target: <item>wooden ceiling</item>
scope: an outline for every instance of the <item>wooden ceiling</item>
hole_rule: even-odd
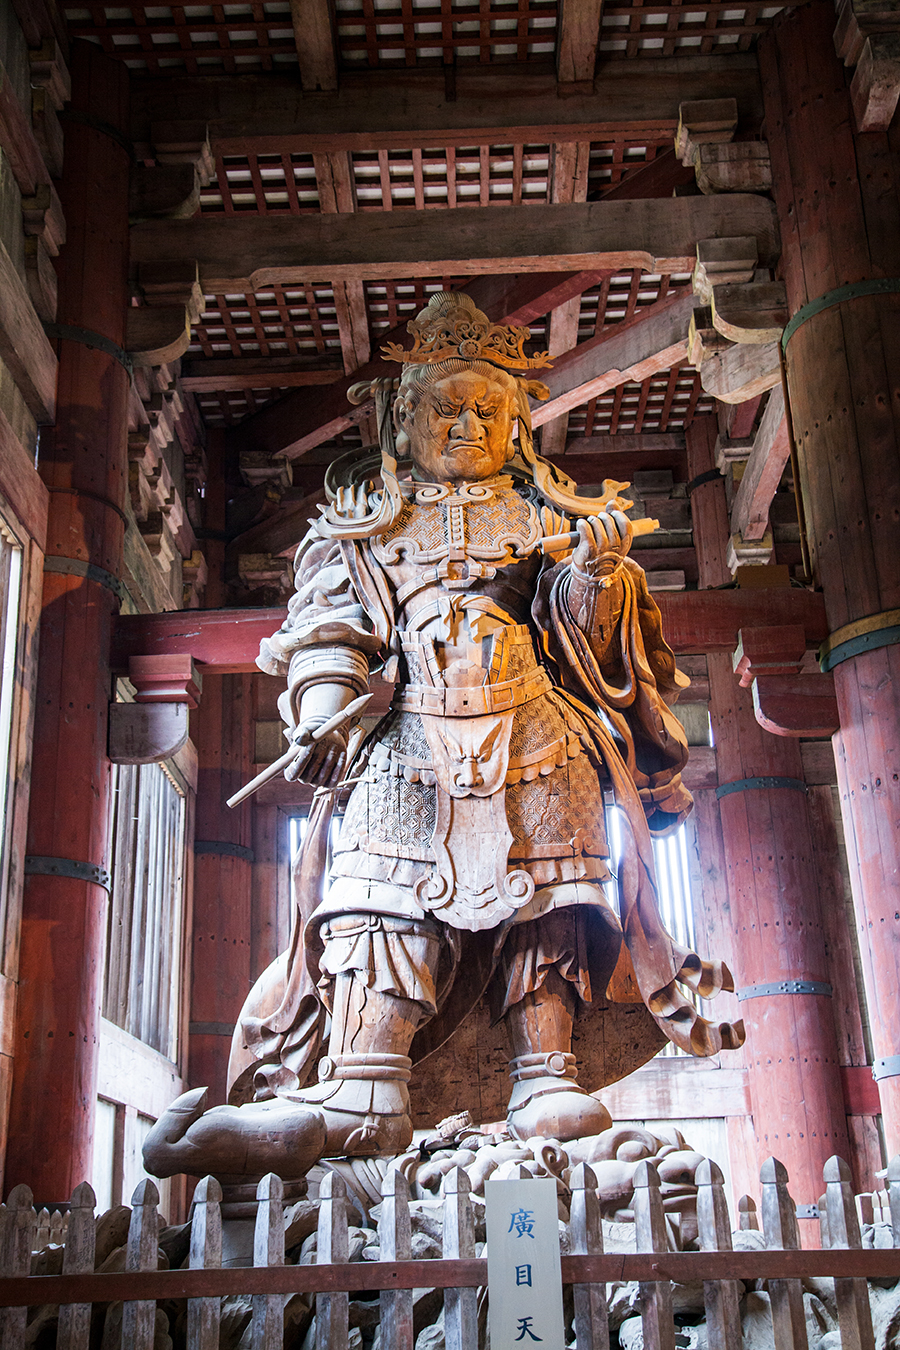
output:
[[[221,4],[145,5],[60,1],[70,35],[95,41],[131,71],[135,155],[146,166],[170,162],[177,147],[208,137],[206,166],[193,220],[145,220],[133,245],[139,302],[141,259],[198,258],[204,304],[181,362],[181,383],[208,428],[223,428],[238,454],[293,460],[294,481],[277,512],[287,520],[334,454],[373,439],[372,419],[351,410],[344,390],[377,362],[382,339],[404,337],[405,326],[435,290],[465,286],[495,320],[529,324],[534,348],[549,349],[559,366],[594,351],[593,364],[568,384],[585,397],[564,399],[539,429],[544,453],[584,465],[602,450],[610,474],[668,467],[684,482],[683,432],[694,418],[717,407],[670,333],[675,299],[690,293],[690,242],[682,264],[648,267],[637,254],[603,263],[578,261],[582,234],[594,255],[624,246],[597,244],[592,203],[634,207],[698,192],[693,173],[673,153],[681,102],[736,97],[740,139],[758,138],[762,112],[753,44],[783,6],[734,3],[614,3],[610,0],[258,0]],[[355,246],[407,239],[356,270],[320,258],[359,258]],[[329,246],[314,265],[290,266],[309,229]],[[419,221],[424,242],[455,236],[445,268],[416,243]],[[766,233],[736,217],[705,230],[704,234]],[[657,566],[692,568],[681,532],[678,557],[658,556]],[[273,518],[258,547],[280,551],[280,524]],[[562,221],[568,237],[557,247],[550,221]],[[475,276],[469,259],[487,260]]]
[[[525,63],[553,60],[557,49],[560,7],[556,0],[479,0],[478,4],[441,0],[336,0],[332,14],[336,63],[341,69]],[[178,5],[88,3],[62,5],[71,35],[96,39],[108,54],[124,60],[132,70],[163,76],[179,71],[195,74],[238,74],[296,68],[295,17],[303,8],[290,0],[250,0],[246,3]],[[704,55],[747,51],[770,18],[784,6],[690,0],[682,4],[632,2],[603,5],[596,47],[599,56],[660,57]]]

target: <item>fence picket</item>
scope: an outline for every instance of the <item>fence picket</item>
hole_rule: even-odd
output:
[[[191,1269],[216,1269],[221,1267],[222,1249],[221,1186],[214,1177],[205,1177],[196,1187],[193,1198],[189,1263]],[[188,1299],[187,1324],[187,1350],[219,1350],[220,1300],[216,1297]]]
[[[157,1270],[158,1266],[158,1242],[159,1224],[157,1208],[159,1199],[158,1189],[152,1181],[145,1179],[139,1183],[132,1197],[132,1211],[126,1247],[126,1272]],[[123,1303],[122,1340],[123,1350],[153,1350],[155,1335],[156,1303],[150,1299]]]
[[[831,1242],[828,1218],[827,1201],[827,1197],[824,1193],[818,1200],[817,1205],[819,1218],[820,1238],[820,1245],[823,1250],[827,1249],[831,1246]]]
[[[755,1201],[750,1196],[744,1195],[738,1200],[738,1227],[740,1231],[760,1231],[759,1218]]]
[[[0,1208],[0,1273],[4,1276],[26,1276],[30,1273],[33,1238],[37,1220],[33,1206],[33,1194],[26,1185],[17,1185],[9,1194],[6,1205]],[[0,1345],[5,1350],[19,1350],[24,1344],[27,1314],[27,1308],[7,1308],[0,1312]]]
[[[659,1176],[654,1164],[645,1159],[638,1164],[634,1177],[634,1197],[633,1201],[637,1251],[664,1253],[668,1250],[667,1234],[659,1187]],[[668,1279],[655,1282],[643,1282],[639,1284],[644,1350],[675,1350],[675,1339],[672,1288]]]
[[[894,1248],[900,1248],[900,1155],[895,1155],[888,1164],[886,1180],[888,1189],[888,1198]]]
[[[832,1248],[859,1249],[862,1244],[850,1169],[843,1159],[833,1155],[824,1165],[830,1244]],[[874,1350],[874,1335],[866,1280],[858,1278],[835,1278],[834,1283],[842,1342],[842,1350]]]
[[[572,1255],[603,1255],[603,1235],[596,1176],[589,1165],[581,1163],[573,1169],[570,1179],[571,1199],[569,1224]],[[609,1350],[609,1331],[607,1303],[604,1283],[573,1284],[574,1318],[573,1322],[576,1350]]]
[[[86,1182],[76,1187],[71,1198],[62,1269],[62,1274],[77,1274],[93,1271],[95,1264],[95,1248],[96,1230],[94,1214],[96,1198],[92,1187]],[[57,1342],[57,1350],[87,1350],[90,1334],[91,1304],[60,1305]]]
[[[397,1168],[393,1167],[387,1171],[382,1184],[381,1218],[377,1221],[381,1261],[405,1261],[411,1259],[411,1227],[409,1207],[409,1187],[407,1179]],[[414,1342],[413,1303],[413,1290],[382,1290],[380,1294],[381,1344],[391,1350],[413,1350]]]
[[[321,1182],[319,1191],[320,1205],[318,1222],[317,1253],[317,1264],[347,1262],[349,1253],[346,1184],[337,1173],[328,1171]],[[316,1350],[347,1350],[348,1340],[349,1292],[343,1291],[329,1294],[318,1293],[316,1297]]]
[[[700,1164],[694,1176],[698,1186],[697,1208],[700,1248],[705,1251],[733,1250],[733,1245],[722,1171],[714,1162],[707,1160]],[[707,1319],[709,1344],[724,1350],[740,1350],[742,1343],[738,1282],[732,1280],[723,1279],[704,1282],[704,1300]]]
[[[280,1177],[270,1173],[263,1177],[257,1187],[257,1211],[254,1235],[254,1266],[266,1268],[284,1265],[284,1250],[283,1183]],[[283,1340],[284,1310],[285,1295],[254,1295],[252,1301],[252,1323],[251,1340],[252,1350],[280,1350]]]
[[[776,1159],[770,1157],[761,1168],[763,1228],[767,1247],[771,1249],[796,1250],[800,1248],[800,1244],[794,1203],[787,1190],[788,1176],[785,1166]],[[776,1350],[809,1350],[801,1283],[799,1279],[768,1281]]]
[[[470,1179],[460,1167],[453,1167],[445,1175],[443,1185],[444,1202],[443,1213],[443,1259],[472,1258],[475,1253],[474,1222],[470,1197]],[[446,1289],[444,1299],[444,1325],[446,1350],[477,1350],[478,1342],[477,1319],[477,1290],[473,1288]]]

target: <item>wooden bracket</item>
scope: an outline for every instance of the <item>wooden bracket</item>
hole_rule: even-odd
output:
[[[772,185],[771,160],[767,143],[762,141],[744,141],[727,144],[701,144],[696,148],[693,161],[697,185],[705,196],[733,192],[770,192]]]
[[[128,660],[128,676],[135,689],[135,701],[140,704],[155,703],[185,703],[190,708],[198,707],[202,689],[202,675],[192,657],[186,654],[164,654],[160,655],[133,655]]]
[[[834,38],[835,49],[847,67],[856,67],[851,84],[851,99],[858,131],[888,131],[900,94],[900,11],[888,0],[881,4],[868,0],[839,0]]]
[[[731,141],[737,128],[738,117],[737,102],[733,97],[713,100],[703,100],[684,102],[679,105],[679,122],[675,139],[675,151],[684,166],[693,167],[698,146]]]
[[[763,675],[753,680],[753,700],[756,720],[765,729],[773,734],[785,737],[830,737],[839,729],[840,722],[833,677],[816,673],[789,676]]]
[[[696,261],[692,275],[692,289],[707,306],[712,301],[712,286],[741,284],[750,282],[758,265],[758,251],[757,240],[752,236],[698,240],[696,248]]]
[[[185,745],[188,737],[188,705],[184,702],[151,703],[111,703],[109,709],[108,751],[111,762],[123,764],[143,764],[159,762],[172,756]]]
[[[733,658],[733,667],[742,687],[752,686],[755,717],[758,723],[770,733],[785,737],[828,737],[839,729],[839,719],[833,679],[818,673],[800,673],[808,644],[803,624],[740,628],[738,645]]]
[[[759,674],[774,675],[798,674],[807,648],[805,630],[802,624],[774,626],[740,628],[738,636],[738,644],[733,657],[733,668],[742,687],[748,687]]]
[[[779,281],[754,281],[743,284],[712,285],[711,290],[712,323],[718,332],[735,343],[763,344],[779,340],[790,316],[788,309],[784,283]]]

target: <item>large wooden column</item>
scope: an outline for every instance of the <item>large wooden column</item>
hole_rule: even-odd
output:
[[[109,59],[95,44],[76,43],[72,49],[72,115],[65,123],[65,176],[59,187],[67,223],[67,242],[60,258],[58,322],[77,330],[59,343],[58,417],[54,429],[42,432],[39,467],[50,494],[21,947],[14,1072],[6,1183],[28,1182],[40,1203],[65,1199],[90,1173],[107,902],[106,878],[109,763],[106,754],[111,624],[119,605],[115,589],[122,562],[127,481],[126,370],[113,351],[90,348],[82,340],[89,332],[122,349],[128,304],[128,149],[117,137],[128,135],[128,78],[123,63]]]
[[[900,180],[897,118],[892,133],[856,133],[845,71],[833,46],[834,12],[829,0],[816,0],[779,17],[759,47],[766,117],[784,251],[782,265],[793,321],[786,333],[787,374],[816,579],[823,589],[832,637],[834,674],[841,724],[835,747],[888,1154],[900,1152],[900,1016],[900,646],[900,452]]]
[[[251,675],[209,675],[205,679],[202,699],[192,727],[199,761],[196,809],[193,910],[191,956],[188,1079],[191,1086],[209,1086],[209,1106],[226,1102],[226,1075],[232,1029],[251,984],[252,803],[248,801],[231,811],[225,801],[253,775],[251,742],[253,700]],[[221,433],[212,432],[208,444],[209,472],[206,506],[208,583],[204,598],[209,607],[222,607],[228,599],[224,579],[224,537],[227,470]]]
[[[787,1166],[797,1206],[813,1205],[822,1191],[822,1164],[835,1152],[847,1158],[849,1147],[819,892],[799,743],[767,733],[755,720],[751,690],[739,687],[728,653],[711,653],[708,658],[711,724],[716,751],[719,786],[716,793],[721,820],[727,894],[721,898],[731,917],[735,977],[747,1030],[746,1060],[749,1070],[758,1164],[774,1154]],[[712,479],[693,489],[697,553],[711,561],[724,556],[727,526],[722,479]],[[689,433],[689,471],[695,479],[712,468],[710,426],[698,422]],[[719,584],[711,562],[706,585]],[[817,1228],[805,1228],[807,1240],[814,1241]]]

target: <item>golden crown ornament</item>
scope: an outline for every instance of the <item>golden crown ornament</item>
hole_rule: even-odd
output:
[[[512,371],[550,366],[549,352],[541,352],[531,356],[525,355],[524,346],[530,335],[530,328],[493,324],[465,294],[443,292],[432,297],[427,308],[419,317],[408,322],[407,329],[414,337],[414,346],[407,350],[394,343],[385,344],[381,349],[387,358],[405,365],[419,365],[432,364],[454,358],[461,358],[467,361],[483,361]]]

